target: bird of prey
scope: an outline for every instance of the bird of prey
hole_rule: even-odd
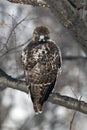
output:
[[[50,33],[47,27],[43,26],[40,26],[36,27],[33,33],[32,39],[28,45],[26,46],[22,52],[22,59],[24,70],[26,82],[26,85],[29,87],[31,99],[33,103],[33,107],[36,114],[41,113],[43,109],[43,105],[46,100],[48,99],[49,95],[52,91],[55,85],[56,80],[57,76],[58,73],[61,67],[61,52],[59,48],[56,44],[55,42],[50,39]]]

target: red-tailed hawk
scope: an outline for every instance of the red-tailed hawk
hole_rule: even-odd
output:
[[[33,106],[36,113],[41,113],[42,111],[42,107],[45,101],[48,99],[49,95],[53,89],[56,81],[57,75],[58,72],[61,67],[61,56],[59,47],[50,39],[50,33],[47,27],[41,26],[40,27],[36,27],[33,33],[33,36],[31,41],[24,49],[22,53],[22,60],[24,67],[25,76],[26,80],[26,83],[29,88],[32,102],[33,102]]]

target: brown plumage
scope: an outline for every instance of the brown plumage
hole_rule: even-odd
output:
[[[43,26],[39,26],[41,27],[36,27],[33,34],[32,40],[24,49],[22,53],[22,60],[24,67],[25,76],[26,80],[26,83],[30,90],[31,100],[32,100],[34,109],[36,113],[41,113],[43,108],[42,107],[45,101],[48,99],[49,95],[53,89],[56,81],[57,74],[59,70],[61,67],[61,56],[59,47],[51,40],[50,39],[50,34],[48,28],[47,28]]]

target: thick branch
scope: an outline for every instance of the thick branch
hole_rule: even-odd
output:
[[[69,109],[72,109],[83,113],[87,114],[87,103],[83,102],[85,101],[80,101],[77,99],[72,98],[67,96],[60,95],[59,93],[52,93],[49,98],[48,101],[52,102],[53,104],[57,104],[65,107]]]
[[[61,96],[60,94],[56,93],[52,93],[49,98],[48,101],[49,101],[55,104],[61,105],[69,109],[72,109],[83,113],[87,114],[87,103],[83,102],[85,101],[80,101],[76,99],[66,96]],[[0,88],[5,87],[3,88],[7,87],[19,90],[23,92],[29,93],[27,92],[29,92],[26,86],[24,81],[21,81],[11,77],[12,76],[8,76],[5,72],[0,69]]]
[[[28,93],[29,92],[27,87],[26,86],[24,81],[21,81],[17,79],[13,78],[5,73],[4,71],[0,69],[0,90],[7,88],[7,87],[15,89]]]

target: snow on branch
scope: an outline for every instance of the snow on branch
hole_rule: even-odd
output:
[[[43,0],[8,0],[9,2],[16,3],[25,4],[35,6],[48,7],[50,6]]]
[[[70,97],[61,95],[58,93],[52,93],[49,97],[48,101],[54,104],[60,105],[66,107],[66,108],[75,110],[81,112],[85,114],[87,114],[87,103],[83,101],[81,101],[77,99]],[[12,88],[18,90],[19,90],[28,94],[29,92],[28,88],[26,86],[25,82],[17,79],[13,78],[5,73],[1,68],[0,71],[0,89],[1,91],[3,87],[3,89],[10,87],[8,88]]]

